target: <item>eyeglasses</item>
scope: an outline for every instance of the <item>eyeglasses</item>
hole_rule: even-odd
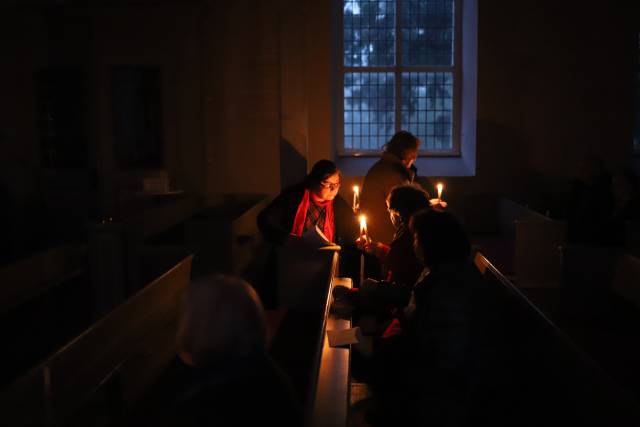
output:
[[[328,189],[333,191],[334,190],[339,188],[341,184],[341,182],[334,183],[326,182],[320,182],[320,186],[323,188]]]

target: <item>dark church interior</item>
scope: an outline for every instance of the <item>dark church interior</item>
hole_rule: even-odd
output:
[[[449,426],[640,425],[640,87],[640,6],[635,2],[463,0],[4,0],[0,5],[0,311],[0,426],[252,425],[256,422],[312,426],[444,425]],[[366,195],[368,170],[383,156],[383,144],[404,128],[421,139],[413,181],[433,198],[442,183],[442,210],[461,224],[470,244],[469,261],[491,301],[483,307],[496,324],[491,337],[499,337],[492,387],[447,399],[428,402],[420,414],[386,420],[378,410],[372,341],[357,335],[350,344],[331,345],[328,332],[366,330],[366,315],[335,309],[339,283],[361,286],[367,277],[382,278],[377,259],[357,248],[356,185]],[[263,364],[223,353],[215,363],[229,363],[229,385],[193,403],[199,421],[166,418],[181,380],[180,359],[190,364],[181,346],[183,310],[203,302],[194,285],[212,278],[248,290],[250,313],[258,300],[260,319],[248,332],[224,314],[240,317],[246,311],[222,304],[211,307],[214,329],[229,331],[236,343],[264,328],[264,355],[290,387],[296,406],[283,404],[265,374],[254,380],[246,366]],[[260,229],[259,216],[282,191],[308,179],[323,158],[337,165],[339,181],[319,181],[353,208],[353,231],[338,250],[283,249]],[[450,83],[415,83],[409,75],[451,78],[449,95],[432,95]],[[323,218],[338,230],[339,212],[336,200]],[[422,52],[426,62],[404,68],[407,52]],[[429,377],[416,373],[418,396],[429,387]],[[432,46],[450,46],[447,58],[433,58]],[[420,110],[419,104],[446,97],[435,110]],[[450,25],[444,29],[421,28],[424,22]],[[388,217],[368,216],[371,228]],[[374,27],[394,39],[371,36]],[[432,111],[448,119],[432,124]]]

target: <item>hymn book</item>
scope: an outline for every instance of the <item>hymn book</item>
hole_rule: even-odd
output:
[[[339,250],[342,248],[340,246],[328,240],[326,236],[317,225],[311,228],[310,228],[302,234],[301,238],[305,245],[306,246],[316,248],[320,250]]]

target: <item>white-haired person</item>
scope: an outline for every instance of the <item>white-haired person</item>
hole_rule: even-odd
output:
[[[248,283],[238,278],[222,275],[213,275],[194,281],[186,291],[179,322],[177,340],[177,352],[182,364],[182,381],[170,409],[169,424],[184,426],[251,426],[269,424],[292,426],[302,425],[302,410],[289,380],[270,357],[267,350],[267,327],[263,307],[257,294]]]

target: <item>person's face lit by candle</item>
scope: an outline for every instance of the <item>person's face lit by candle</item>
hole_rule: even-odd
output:
[[[318,187],[313,191],[313,195],[315,199],[321,202],[333,200],[336,196],[340,187],[341,181],[340,175],[337,172],[321,181]]]

